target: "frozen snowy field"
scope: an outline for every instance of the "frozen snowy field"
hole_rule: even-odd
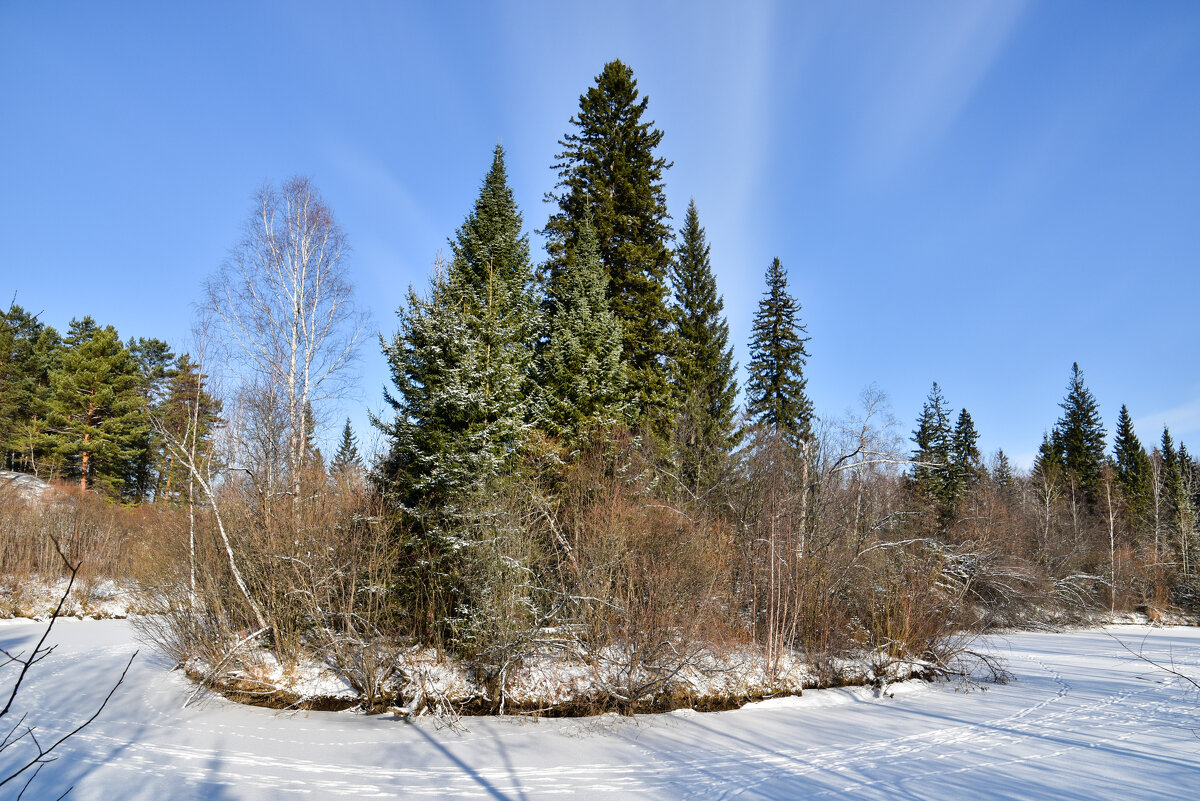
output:
[[[145,648],[113,702],[98,721],[66,745],[62,758],[39,776],[34,798],[54,798],[73,783],[72,799],[211,799],[423,797],[510,799],[560,798],[981,799],[1200,799],[1200,700],[1189,684],[1129,657],[1113,636],[1193,677],[1200,675],[1200,629],[1122,626],[1092,631],[1013,635],[988,641],[1018,679],[1011,684],[963,693],[952,685],[896,687],[894,698],[874,698],[868,690],[815,692],[716,714],[677,713],[626,720],[610,718],[565,720],[463,719],[468,731],[452,732],[423,719],[412,725],[386,716],[368,718],[349,713],[282,713],[234,705],[219,698],[183,710],[190,686]],[[127,622],[64,620],[55,628],[60,647],[38,670],[18,701],[41,721],[42,734],[88,715],[137,645]],[[11,650],[28,644],[41,627],[33,622],[0,623],[0,644]]]

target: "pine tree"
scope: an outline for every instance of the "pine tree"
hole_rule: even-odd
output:
[[[1128,502],[1128,517],[1130,525],[1136,530],[1144,530],[1150,523],[1153,502],[1152,469],[1150,458],[1135,433],[1132,420],[1126,406],[1122,405],[1118,419],[1114,445],[1114,456],[1117,480]]]
[[[392,343],[384,348],[396,391],[385,396],[397,414],[391,423],[375,422],[391,441],[391,453],[382,466],[382,477],[411,511],[421,507],[436,509],[444,522],[458,514],[456,505],[472,487],[480,487],[518,457],[533,409],[530,376],[539,318],[533,292],[528,240],[521,230],[521,217],[508,184],[502,148],[497,147],[478,199],[450,245],[453,256],[448,268],[434,276],[428,297],[422,298],[410,289],[405,307],[399,312],[400,327]]]
[[[336,479],[344,479],[361,473],[364,468],[357,447],[357,440],[353,432],[350,419],[347,417],[338,447],[330,464],[330,475]]]
[[[978,448],[978,435],[969,412],[965,408],[960,411],[951,439],[950,464],[950,481],[953,497],[956,503],[976,486],[983,471],[980,452]]]
[[[693,199],[689,204],[672,270],[674,335],[672,343],[671,383],[677,416],[676,424],[681,478],[687,485],[698,489],[716,479],[716,468],[741,439],[734,422],[738,387],[732,347],[729,343],[729,328],[710,262],[710,249]]]
[[[807,330],[799,321],[800,306],[787,290],[787,274],[777,257],[766,271],[767,287],[754,318],[750,348],[749,382],[747,388],[747,410],[757,424],[765,426],[781,435],[793,445],[800,447],[812,439],[813,406],[805,393],[806,381],[803,370],[809,355],[805,347]]]
[[[952,513],[955,499],[955,486],[951,466],[954,444],[949,419],[949,409],[938,382],[934,382],[924,404],[913,435],[914,441],[912,483],[916,497],[931,508],[944,524]]]
[[[7,311],[0,314],[0,468],[36,473],[42,460],[47,454],[45,422],[49,396],[49,373],[59,354],[61,340],[54,329],[43,324],[33,315],[13,303]]]
[[[621,359],[621,326],[610,308],[606,293],[608,281],[599,259],[596,239],[589,219],[585,216],[576,246],[547,292],[547,338],[537,361],[540,427],[570,447],[578,445],[591,429],[609,427],[620,419],[624,411],[626,380],[625,367]]]
[[[174,367],[175,357],[167,343],[159,339],[131,338],[126,347],[137,368],[139,380],[139,393],[146,418],[133,435],[132,447],[134,452],[129,465],[130,471],[124,481],[125,499],[132,502],[141,502],[149,499],[157,482],[157,475],[164,467],[164,452],[150,423],[149,416],[158,414],[167,390],[167,383]]]
[[[569,121],[574,128],[559,143],[563,149],[554,165],[559,181],[546,199],[558,205],[544,231],[550,256],[547,268],[553,282],[578,242],[582,220],[590,213],[601,261],[607,271],[612,309],[622,327],[622,357],[626,364],[631,417],[635,423],[649,423],[663,434],[669,417],[669,391],[665,366],[669,320],[665,280],[671,256],[667,243],[671,237],[663,185],[663,172],[671,166],[654,152],[664,136],[651,121],[643,121],[649,98],[640,97],[632,70],[618,60],[607,63],[595,82],[580,98],[579,113]]]
[[[90,316],[79,320],[72,320],[61,361],[50,377],[52,391],[48,429],[52,432],[57,452],[65,459],[70,472],[79,478],[81,490],[97,484],[113,495],[122,491],[148,423],[140,389],[140,378],[135,362],[111,326],[100,328]]]
[[[1063,410],[1063,415],[1056,424],[1054,431],[1054,443],[1061,457],[1062,465],[1067,476],[1092,505],[1099,501],[1101,489],[1101,476],[1106,448],[1106,433],[1101,421],[1097,402],[1091,392],[1084,386],[1082,373],[1076,362],[1073,366],[1066,399],[1059,405]]]

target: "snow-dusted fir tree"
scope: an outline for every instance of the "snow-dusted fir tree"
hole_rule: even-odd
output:
[[[787,274],[777,257],[766,271],[767,287],[754,318],[750,348],[749,380],[747,388],[747,410],[754,423],[775,432],[792,445],[799,447],[812,439],[813,407],[805,392],[806,382],[803,370],[808,354],[805,344],[810,339],[799,319],[800,306],[787,289]]]
[[[978,446],[978,434],[969,412],[965,408],[961,410],[951,437],[950,466],[950,480],[955,501],[961,500],[978,482],[984,471]]]
[[[939,517],[945,517],[953,506],[955,489],[952,473],[953,439],[949,418],[949,409],[938,382],[934,382],[924,404],[913,435],[913,441],[916,446],[912,455],[913,466],[912,479],[915,494],[920,500],[936,510]]]
[[[608,280],[599,258],[596,236],[589,216],[585,212],[575,247],[546,287],[546,340],[537,362],[539,398],[539,424],[547,432],[569,447],[575,445],[594,428],[611,426],[621,418],[625,405],[626,373],[622,358],[621,325],[612,312],[606,293]]]
[[[671,236],[662,175],[671,165],[656,152],[664,134],[646,117],[648,98],[640,95],[632,69],[617,59],[606,64],[593,85],[580,97],[578,113],[569,120],[572,128],[559,142],[562,148],[554,168],[560,180],[546,198],[558,206],[544,227],[550,259],[547,266],[552,275],[561,269],[578,236],[580,222],[589,214],[596,236],[600,259],[609,277],[608,296],[622,331],[622,359],[626,366],[630,419],[664,433],[669,423],[669,393],[666,370],[668,316],[666,274],[672,257],[668,246]]]
[[[1097,503],[1101,495],[1101,475],[1106,449],[1106,434],[1100,417],[1098,404],[1093,395],[1084,384],[1082,370],[1074,362],[1068,386],[1068,394],[1060,405],[1064,412],[1053,430],[1053,439],[1067,478],[1081,491],[1090,503]]]
[[[1178,564],[1184,576],[1199,572],[1200,556],[1197,552],[1197,513],[1191,491],[1193,463],[1182,444],[1176,449],[1168,428],[1164,427],[1161,443],[1160,496],[1160,517],[1173,544]]]
[[[1127,503],[1127,515],[1129,522],[1136,532],[1145,531],[1151,524],[1151,512],[1153,501],[1153,470],[1150,458],[1135,432],[1131,415],[1123,404],[1119,413],[1114,443],[1114,457],[1117,481],[1121,488]]]
[[[395,389],[384,396],[396,413],[392,422],[375,421],[390,441],[390,451],[381,468],[381,477],[407,508],[437,509],[439,519],[453,518],[464,495],[500,473],[504,465],[517,458],[532,411],[530,386],[533,346],[539,327],[527,238],[522,232],[522,219],[507,180],[502,147],[498,147],[477,201],[451,243],[450,265],[440,265],[424,298],[410,288],[405,306],[399,311],[400,327],[392,342],[384,347]]]
[[[701,490],[716,480],[717,468],[740,439],[735,422],[737,387],[733,350],[729,342],[729,326],[723,312],[723,300],[718,291],[710,260],[710,249],[693,199],[686,213],[671,273],[674,296],[672,308],[673,330],[670,380],[676,416],[675,450],[682,482],[695,490]]]

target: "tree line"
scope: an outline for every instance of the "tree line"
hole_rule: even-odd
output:
[[[199,392],[206,428],[211,428],[219,415],[221,404],[200,386],[204,378],[189,354],[176,355],[165,341],[153,338],[121,339],[113,325],[101,326],[90,316],[72,320],[65,336],[14,302],[0,317],[0,451],[4,468],[49,478],[77,481],[82,489],[95,488],[108,497],[130,503],[179,499],[185,471],[170,456],[151,423],[153,416],[178,429],[185,402]]]

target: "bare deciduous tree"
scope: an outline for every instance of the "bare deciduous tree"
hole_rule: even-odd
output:
[[[230,351],[243,386],[253,388],[265,408],[258,410],[273,420],[277,414],[285,421],[281,435],[285,449],[283,471],[293,498],[298,498],[300,477],[306,459],[312,410],[349,389],[348,366],[352,363],[365,327],[365,317],[354,305],[346,268],[349,246],[332,213],[308,178],[299,177],[286,180],[279,189],[266,185],[255,194],[255,208],[246,225],[245,236],[207,285],[205,308]],[[272,494],[282,488],[274,485],[267,488]]]

